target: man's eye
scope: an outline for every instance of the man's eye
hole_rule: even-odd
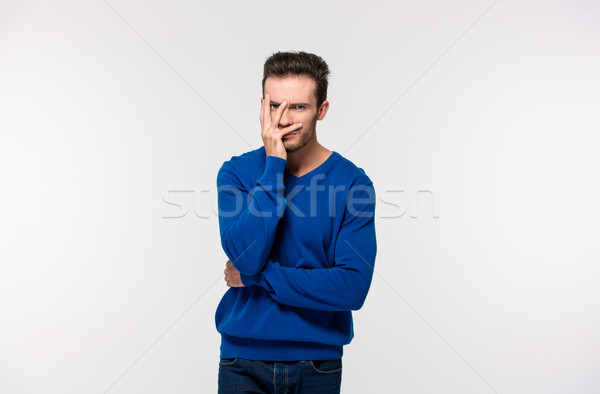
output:
[[[304,108],[305,107],[301,105],[298,105],[294,107],[299,110],[303,110]]]
[[[277,104],[271,104],[271,109],[277,109],[279,105]]]

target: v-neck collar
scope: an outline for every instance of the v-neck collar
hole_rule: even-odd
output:
[[[304,175],[298,176],[294,175],[286,169],[284,171],[284,178],[287,183],[295,183],[303,181],[318,173],[324,172],[330,168],[334,163],[339,156],[339,153],[333,150],[330,155],[318,166]]]

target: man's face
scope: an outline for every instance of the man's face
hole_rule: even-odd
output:
[[[316,122],[324,117],[326,110],[317,108],[317,100],[315,95],[316,89],[316,82],[310,77],[302,75],[292,75],[281,77],[269,77],[265,80],[264,89],[264,93],[270,95],[271,101],[271,116],[274,117],[279,104],[285,100],[289,103],[284,110],[279,123],[279,127],[283,128],[290,125],[301,122],[303,126],[295,131],[294,134],[282,137],[282,141],[285,147],[287,152],[294,152],[299,150],[307,144],[314,136],[316,128]]]

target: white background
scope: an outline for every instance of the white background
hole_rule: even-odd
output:
[[[599,246],[600,188],[598,180],[600,135],[600,4],[595,1],[452,1],[226,2],[92,0],[0,2],[0,393],[216,393],[220,337],[214,325],[214,310],[227,288],[222,278],[226,257],[220,246],[216,213],[216,174],[223,160],[261,146],[259,115],[263,61],[277,50],[304,50],[322,55],[331,68],[328,115],[317,126],[320,143],[352,160],[370,176],[376,188],[378,253],[371,290],[362,309],[354,313],[355,339],[344,348],[343,393],[596,393],[600,391],[600,250]]]

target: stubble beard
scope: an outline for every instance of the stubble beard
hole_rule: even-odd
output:
[[[313,137],[315,133],[316,128],[317,116],[315,116],[310,123],[309,127],[303,131],[296,135],[297,141],[293,142],[290,140],[284,139],[283,141],[286,152],[295,152],[303,148]]]

